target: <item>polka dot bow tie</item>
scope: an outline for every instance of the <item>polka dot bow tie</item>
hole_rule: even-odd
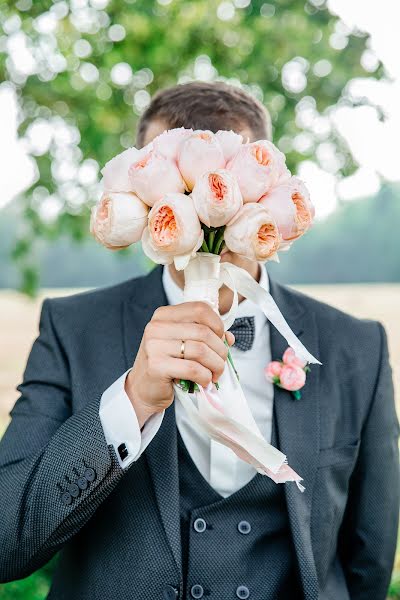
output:
[[[248,316],[246,317],[240,317],[235,319],[233,325],[228,329],[235,335],[235,340],[234,347],[242,351],[246,351],[250,350],[253,344],[255,335],[255,320],[254,316]]]

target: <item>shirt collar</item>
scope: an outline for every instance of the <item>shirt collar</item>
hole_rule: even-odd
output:
[[[250,316],[254,316],[255,320],[255,330],[257,335],[265,323],[267,319],[261,309],[249,299],[245,298],[238,306],[236,317]],[[172,305],[178,304],[183,302],[183,291],[172,278],[168,266],[164,266],[162,278],[165,293],[169,304]],[[264,263],[260,263],[261,273],[259,284],[264,290],[269,291],[269,277]]]

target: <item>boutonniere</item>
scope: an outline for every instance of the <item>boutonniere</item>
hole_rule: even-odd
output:
[[[265,369],[265,374],[268,380],[278,386],[291,392],[295,400],[299,400],[301,397],[300,389],[305,385],[307,372],[311,370],[307,362],[297,357],[294,351],[291,347],[288,347],[284,353],[281,360],[274,360],[268,363]]]

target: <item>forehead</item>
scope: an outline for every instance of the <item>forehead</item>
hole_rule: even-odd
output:
[[[146,145],[152,141],[156,137],[162,133],[169,128],[167,122],[163,120],[157,119],[151,119],[148,124],[145,133],[143,145]],[[249,137],[250,142],[256,141],[253,133],[249,127],[244,125],[234,130],[234,132],[239,134],[243,136],[245,143]]]

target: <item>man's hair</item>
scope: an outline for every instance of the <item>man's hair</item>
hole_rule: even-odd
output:
[[[167,129],[182,127],[188,128],[208,130],[215,132],[221,129],[238,131],[246,126],[253,134],[252,142],[261,139],[271,139],[271,122],[269,113],[262,103],[242,89],[220,81],[212,82],[195,81],[190,83],[180,84],[160,90],[154,95],[149,106],[139,119],[136,140],[136,147],[143,148],[147,127],[152,120],[159,120],[165,123]]]

